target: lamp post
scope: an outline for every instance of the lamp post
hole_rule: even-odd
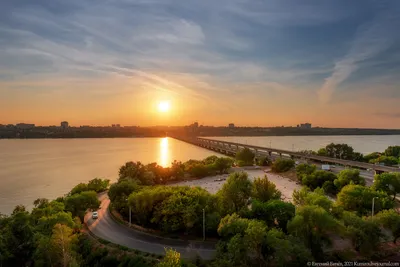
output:
[[[372,216],[371,217],[375,216],[374,215],[375,202],[375,198],[379,198],[377,197],[373,197],[372,204]]]

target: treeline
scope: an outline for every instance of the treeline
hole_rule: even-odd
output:
[[[312,154],[329,157],[346,160],[350,160],[364,162],[374,164],[380,164],[388,166],[392,166],[400,164],[400,146],[390,146],[383,152],[375,152],[365,155],[355,151],[352,147],[346,144],[336,144],[332,143],[323,148],[319,149],[317,152],[310,150],[300,151],[305,154]]]
[[[5,266],[94,266],[86,263],[80,252],[82,223],[87,210],[98,210],[100,203],[97,197],[97,193],[107,189],[109,181],[96,178],[92,180],[87,184],[80,184],[73,188],[69,193],[64,196],[52,201],[42,198],[35,200],[33,210],[29,212],[22,206],[17,206],[10,216],[0,215],[0,262]]]
[[[265,177],[251,181],[245,172],[232,172],[223,187],[214,195],[201,188],[182,186],[165,187],[157,185],[144,187],[140,177],[123,175],[111,188],[126,188],[127,183],[132,184],[130,192],[125,191],[122,203],[126,203],[122,211],[126,210],[127,206],[131,206],[133,223],[149,229],[153,229],[172,234],[187,234],[202,237],[203,209],[206,215],[206,236],[220,239],[217,248],[217,256],[210,266],[296,266],[303,265],[310,261],[378,260],[385,258],[388,250],[380,249],[382,242],[389,240],[395,243],[400,236],[400,215],[394,208],[396,194],[400,192],[400,173],[386,173],[376,176],[374,184],[371,188],[364,186],[365,182],[357,170],[345,170],[337,175],[329,172],[317,170],[313,165],[300,164],[296,168],[296,172],[304,188],[293,193],[293,203],[281,201],[281,192]],[[279,172],[283,172],[294,167],[294,161],[285,159],[279,159],[270,164]],[[348,240],[352,247],[335,250],[330,249],[338,239]],[[110,189],[109,194],[114,208],[119,209],[114,198],[119,195]],[[250,164],[252,156],[246,152],[238,159]],[[375,216],[370,213],[373,200]],[[325,193],[337,198],[336,202]],[[132,174],[141,173],[133,170]]]

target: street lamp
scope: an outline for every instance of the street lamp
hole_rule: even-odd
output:
[[[372,216],[371,217],[375,216],[374,215],[375,202],[375,198],[379,199],[378,198],[380,197],[373,197],[372,204]]]

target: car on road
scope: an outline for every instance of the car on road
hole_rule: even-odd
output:
[[[98,217],[98,212],[96,211],[92,213],[92,219],[97,219]]]

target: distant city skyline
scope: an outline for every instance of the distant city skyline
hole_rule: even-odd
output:
[[[130,1],[89,1],[73,0],[11,1],[2,1],[0,15],[0,124],[7,124],[19,122],[34,123],[38,125],[58,125],[61,118],[75,125],[110,125],[114,124],[147,126],[158,125],[188,125],[194,121],[209,125],[226,125],[230,123],[240,126],[257,126],[296,125],[303,121],[323,127],[364,128],[400,128],[400,34],[400,1],[353,1],[343,0],[321,1],[296,0],[280,1],[223,0],[219,1]]]

